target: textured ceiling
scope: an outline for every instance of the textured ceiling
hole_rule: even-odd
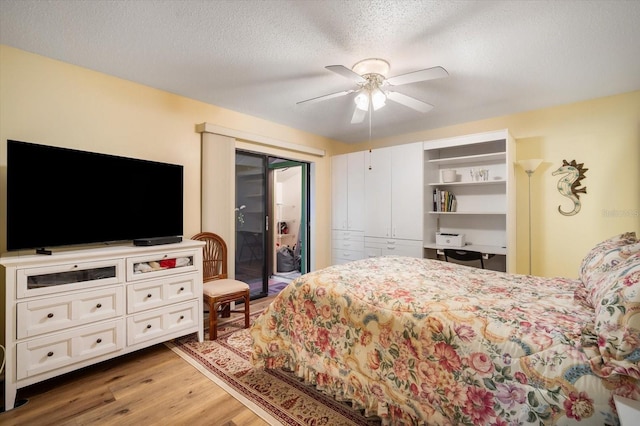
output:
[[[327,64],[351,66],[363,58],[384,58],[391,63],[390,76],[442,65],[451,74],[448,78],[397,86],[396,90],[436,106],[425,115],[391,102],[373,114],[373,138],[380,138],[615,94],[640,89],[640,1],[413,1],[409,0],[243,1],[154,1],[0,0],[0,43],[261,118],[345,142],[366,141],[369,137],[368,118],[361,124],[349,124],[354,109],[353,95],[302,105],[296,102],[325,94],[356,88],[349,80],[324,68]]]

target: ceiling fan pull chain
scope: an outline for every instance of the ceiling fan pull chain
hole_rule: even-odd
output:
[[[369,97],[369,143],[370,147],[369,152],[370,153],[369,158],[369,165],[368,169],[372,171],[371,159],[371,155],[372,149],[371,151],[372,127],[372,120],[373,110],[371,97]]]

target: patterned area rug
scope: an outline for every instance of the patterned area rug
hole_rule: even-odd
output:
[[[362,425],[371,426],[380,424],[379,419],[368,419],[345,403],[336,401],[304,383],[293,375],[280,370],[255,370],[250,363],[251,338],[247,329],[241,329],[241,320],[237,319],[218,328],[218,340],[198,343],[195,335],[187,336],[166,343],[171,349],[254,412],[272,425]],[[251,313],[252,321],[259,315],[260,311]]]
[[[285,282],[274,282],[272,283],[273,280],[269,280],[269,288],[268,295],[273,295],[277,294],[289,284]]]

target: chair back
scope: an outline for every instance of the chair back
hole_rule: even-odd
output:
[[[484,268],[483,256],[481,252],[464,250],[452,249],[444,249],[445,260],[448,261],[448,258],[451,258],[462,261],[469,261],[480,260],[481,266],[483,270]]]
[[[203,248],[203,281],[206,282],[219,279],[225,279],[228,277],[227,268],[227,246],[223,239],[217,234],[209,232],[202,232],[193,236],[191,239],[196,240],[203,241],[207,244]]]

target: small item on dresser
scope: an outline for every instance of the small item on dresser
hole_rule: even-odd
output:
[[[465,247],[465,234],[448,233],[444,233],[436,232],[436,244],[441,246],[454,247]]]
[[[137,273],[143,273],[152,271],[154,269],[147,263],[136,263],[134,267],[134,272]]]

